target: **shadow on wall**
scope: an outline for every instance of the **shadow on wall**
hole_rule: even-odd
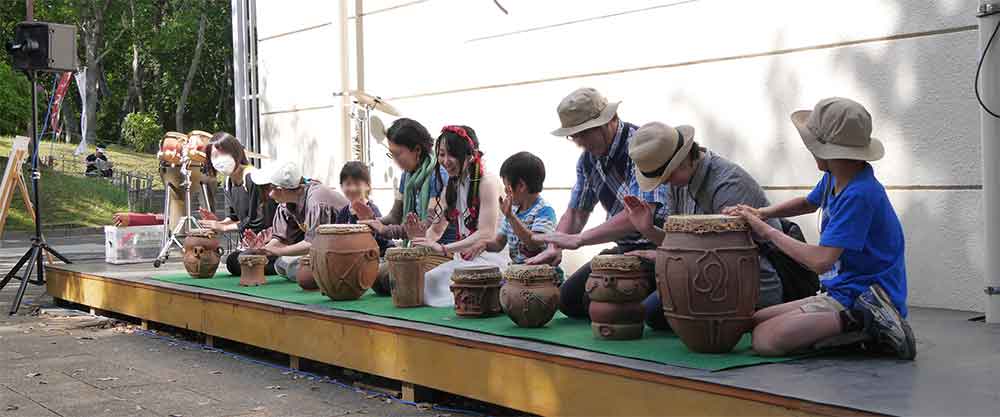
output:
[[[933,35],[934,43],[925,38],[904,39],[881,44],[837,48],[833,53],[834,71],[848,78],[846,84],[864,92],[862,97],[851,97],[861,102],[873,113],[875,133],[886,143],[887,153],[893,152],[893,164],[875,163],[876,175],[884,178],[890,173],[901,180],[891,180],[889,194],[906,232],[909,303],[916,305],[982,311],[983,241],[981,234],[981,191],[974,188],[981,184],[979,137],[979,112],[972,89],[977,54],[976,31]],[[824,97],[802,97],[803,92],[817,89],[804,88],[798,72],[790,66],[796,55],[759,58],[768,60],[767,87],[772,116],[770,130],[780,136],[766,152],[769,161],[802,161],[797,152],[806,152],[788,117],[798,103],[812,103]],[[752,133],[736,132],[712,106],[675,93],[669,100],[673,106],[688,108],[702,121],[698,131],[709,133],[713,149],[737,163],[761,152],[755,146],[766,141],[732,140],[741,136],[752,137]],[[774,172],[755,172],[761,183],[768,184]],[[892,186],[927,186],[931,189],[909,190]],[[947,185],[973,186],[971,190],[948,189]],[[818,171],[815,178],[802,178],[801,183],[819,180]],[[774,41],[779,47],[783,42],[780,34]],[[799,223],[813,223],[812,219],[801,218]],[[808,190],[794,192],[805,194]]]

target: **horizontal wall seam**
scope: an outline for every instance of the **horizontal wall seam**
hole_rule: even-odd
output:
[[[644,12],[657,9],[678,6],[696,2],[701,0],[686,0],[677,2],[618,12],[610,14],[596,16],[552,24],[535,27],[514,31],[479,37],[466,40],[465,43],[470,43],[479,41],[499,38],[559,27],[564,26],[616,17],[631,14]]]
[[[295,34],[328,26],[332,25],[334,22],[326,22],[319,24],[302,28],[287,32],[284,32],[264,37],[258,39],[258,44],[265,41],[290,35]]]
[[[776,50],[772,51],[693,60],[668,64],[663,64],[578,74],[480,86],[392,97],[387,98],[387,100],[401,100],[485,90],[528,85],[590,77],[611,75],[659,69],[665,69],[764,57],[784,55],[801,52],[836,48],[888,41],[917,38],[979,30],[977,25],[959,27],[872,38]]]
[[[281,110],[265,112],[259,113],[262,115],[271,115],[288,113],[292,113],[308,111],[333,108],[337,106],[334,105],[321,105],[323,106],[304,107],[285,110]]]
[[[368,16],[381,13],[392,11],[403,8],[428,2],[431,0],[417,0],[406,3],[403,3],[398,5],[375,10],[368,12],[363,12],[360,16]],[[354,14],[350,16],[349,15],[348,19],[356,19],[357,15]]]

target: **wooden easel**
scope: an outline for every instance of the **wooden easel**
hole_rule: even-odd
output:
[[[10,205],[15,193],[15,187],[19,190],[26,209],[34,221],[38,221],[34,217],[34,210],[29,195],[27,186],[23,175],[22,166],[28,155],[28,146],[30,139],[23,136],[17,136],[14,140],[5,170],[0,185],[0,236],[3,236],[3,234],[10,209]],[[50,263],[52,262],[51,257],[46,256]]]

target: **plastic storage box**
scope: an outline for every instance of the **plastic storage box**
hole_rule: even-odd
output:
[[[138,226],[125,227],[105,226],[105,238],[106,262],[112,264],[122,264],[151,262],[155,260],[159,254],[164,234],[164,229],[162,225]]]

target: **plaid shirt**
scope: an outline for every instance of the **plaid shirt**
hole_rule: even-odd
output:
[[[577,166],[577,180],[571,192],[569,208],[591,212],[599,201],[607,213],[607,220],[624,210],[624,204],[621,198],[626,195],[635,195],[648,202],[658,205],[655,218],[662,219],[667,207],[661,203],[667,201],[668,187],[662,185],[650,192],[641,192],[635,177],[633,162],[628,154],[628,144],[638,127],[626,122],[620,122],[615,136],[607,155],[598,158],[585,151],[580,157]],[[616,241],[619,246],[647,245],[652,244],[637,233]]]

